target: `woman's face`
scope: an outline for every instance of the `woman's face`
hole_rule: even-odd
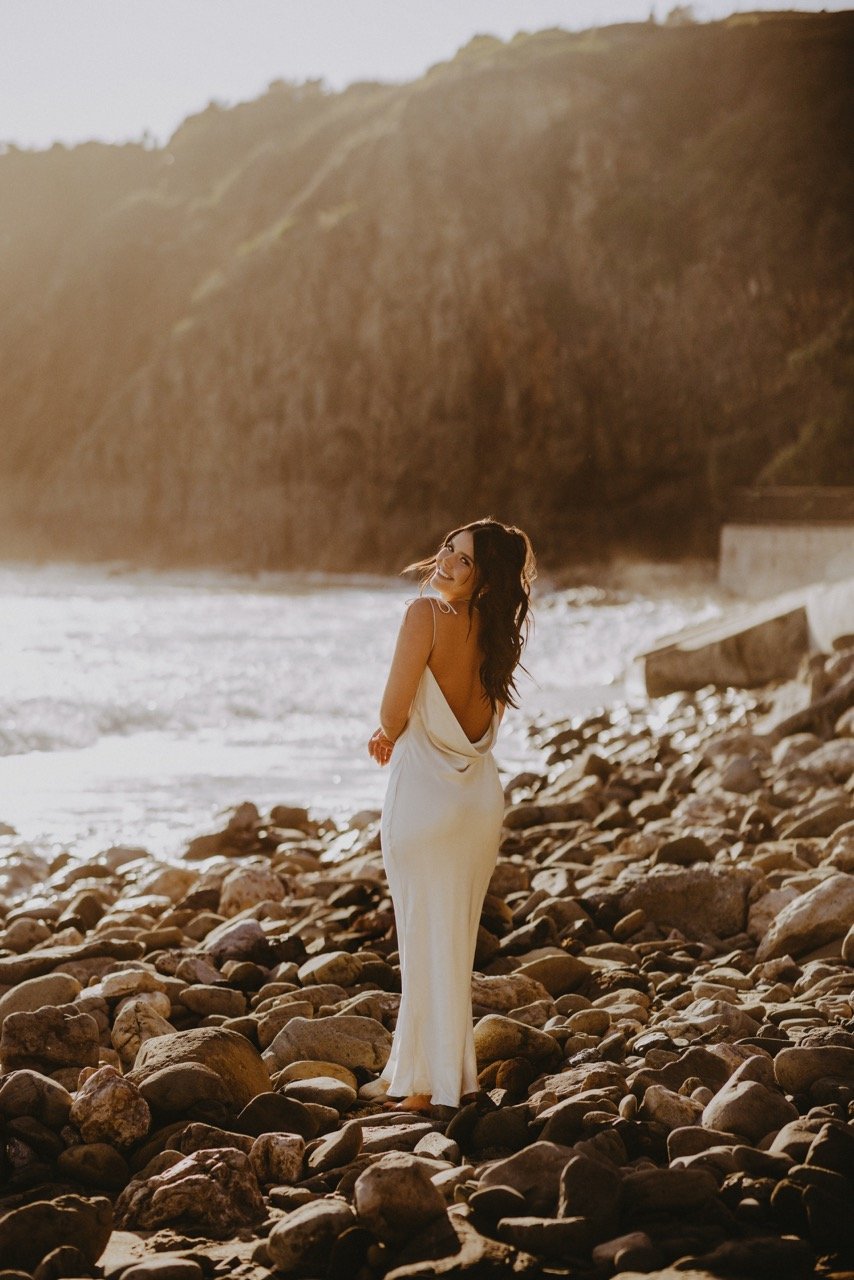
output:
[[[468,600],[474,592],[476,581],[474,555],[474,541],[472,532],[467,530],[456,534],[445,543],[439,550],[436,557],[436,568],[431,579],[431,584],[443,598],[450,602]]]

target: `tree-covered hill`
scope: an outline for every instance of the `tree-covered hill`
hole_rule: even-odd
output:
[[[550,30],[501,42],[484,36],[408,85],[357,84],[340,93],[277,82],[258,100],[189,117],[163,149],[95,144],[0,154],[0,553],[343,570],[399,567],[449,526],[487,512],[526,526],[549,563],[621,549],[668,553],[709,549],[730,487],[755,480],[854,483],[850,438],[852,365],[852,13],[743,15],[709,25],[629,24],[576,34]]]

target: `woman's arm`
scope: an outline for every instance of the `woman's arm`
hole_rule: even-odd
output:
[[[400,736],[407,724],[413,700],[432,648],[434,631],[433,608],[428,599],[419,598],[407,608],[399,632],[395,650],[381,703],[380,720],[384,735],[393,742]]]

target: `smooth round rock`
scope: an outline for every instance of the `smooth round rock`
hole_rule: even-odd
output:
[[[166,1116],[172,1115],[183,1116],[199,1108],[227,1108],[230,1100],[227,1086],[216,1072],[196,1062],[187,1062],[161,1068],[143,1079],[139,1087],[140,1092],[151,1108]]]
[[[430,1181],[435,1168],[422,1158],[402,1152],[389,1152],[363,1170],[354,1184],[353,1203],[360,1220],[382,1241],[389,1243],[398,1242],[419,1231],[435,1218],[444,1215],[446,1208],[444,1196]]]
[[[197,1062],[219,1075],[234,1107],[244,1107],[254,1096],[270,1091],[269,1075],[258,1051],[246,1038],[228,1029],[209,1027],[200,1027],[147,1040],[141,1047],[129,1077],[140,1086],[157,1071],[169,1066]]]
[[[53,973],[27,980],[16,985],[0,997],[0,1027],[7,1014],[15,1012],[34,1012],[46,1006],[58,1006],[72,1003],[82,988],[80,982],[69,974]]]
[[[357,1099],[357,1091],[341,1081],[328,1077],[318,1077],[294,1081],[284,1086],[284,1092],[289,1097],[305,1103],[315,1103],[333,1108],[339,1112],[349,1109]]]
[[[202,1280],[204,1273],[199,1263],[192,1259],[175,1255],[161,1254],[133,1264],[121,1272],[120,1280]]]
[[[0,1114],[10,1118],[21,1116],[31,1116],[50,1128],[59,1129],[67,1120],[73,1101],[70,1091],[58,1082],[47,1076],[34,1070],[22,1069],[11,1072],[0,1083]]]
[[[322,1264],[335,1239],[357,1223],[353,1212],[345,1201],[335,1198],[324,1198],[298,1207],[273,1226],[267,1241],[267,1251],[275,1268],[285,1273],[291,1272],[304,1265]]]
[[[88,1187],[106,1191],[119,1191],[127,1185],[131,1176],[127,1163],[115,1148],[103,1142],[81,1144],[67,1148],[57,1159],[57,1168],[64,1177]]]

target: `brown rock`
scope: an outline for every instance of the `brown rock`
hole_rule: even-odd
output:
[[[6,1071],[43,1065],[54,1071],[58,1067],[96,1065],[99,1059],[99,1030],[97,1022],[88,1014],[78,1012],[72,1004],[59,1007],[46,1007],[33,1012],[11,1013],[5,1018],[0,1036],[0,1070]]]
[[[99,1197],[88,1199],[73,1195],[61,1195],[50,1201],[38,1201],[10,1210],[0,1218],[0,1257],[6,1267],[32,1271],[49,1252],[63,1245],[70,1245],[80,1250],[90,1264],[96,1263],[105,1249],[112,1230],[113,1210],[109,1200]]]
[[[334,1241],[357,1222],[354,1213],[346,1202],[336,1197],[317,1200],[299,1207],[275,1224],[267,1240],[267,1252],[275,1268],[280,1272],[289,1273],[308,1266],[317,1274],[322,1274]]]
[[[775,1078],[782,1089],[791,1094],[800,1095],[806,1093],[814,1082],[823,1078],[837,1080],[850,1087],[854,1085],[854,1048],[832,1045],[797,1047],[783,1049],[775,1056],[774,1063]]]
[[[369,1166],[359,1175],[354,1187],[354,1206],[361,1221],[381,1240],[387,1243],[396,1243],[417,1232],[434,1218],[443,1215],[446,1209],[444,1197],[430,1180],[435,1168],[430,1162],[408,1153],[390,1152]]]
[[[30,1116],[51,1128],[58,1129],[66,1123],[73,1101],[71,1093],[61,1084],[47,1076],[29,1069],[20,1069],[9,1074],[0,1083],[0,1114],[7,1117]]]
[[[77,1127],[86,1143],[107,1143],[120,1149],[132,1146],[147,1134],[150,1126],[151,1114],[147,1103],[133,1083],[121,1077],[113,1066],[104,1065],[92,1074],[78,1091],[70,1112],[70,1122]]]
[[[67,974],[55,973],[29,979],[13,987],[0,997],[0,1027],[7,1014],[15,1012],[34,1012],[46,1006],[58,1006],[70,1004],[81,990],[81,983]]]
[[[512,1156],[497,1161],[482,1174],[480,1181],[481,1187],[498,1186],[508,1186],[524,1195],[530,1212],[539,1215],[553,1212],[558,1198],[561,1174],[566,1165],[577,1153],[573,1148],[546,1141],[536,1141]]]
[[[247,1155],[233,1147],[195,1151],[170,1169],[143,1181],[132,1181],[121,1194],[116,1204],[116,1225],[130,1229],[154,1230],[169,1225],[208,1232],[220,1238],[264,1218],[265,1209],[255,1173]]]
[[[127,1162],[111,1145],[102,1142],[85,1143],[67,1148],[57,1159],[57,1168],[62,1176],[90,1188],[107,1191],[118,1191],[126,1186],[131,1176]]]
[[[797,957],[845,935],[854,917],[854,876],[839,872],[829,877],[783,908],[777,916],[757,949],[757,962],[785,955]]]
[[[270,1091],[269,1075],[260,1055],[251,1043],[238,1033],[222,1028],[202,1027],[159,1037],[145,1042],[140,1050],[129,1078],[141,1088],[147,1079],[165,1067],[195,1062],[207,1067],[220,1077],[234,1106],[243,1107],[257,1094]]]

